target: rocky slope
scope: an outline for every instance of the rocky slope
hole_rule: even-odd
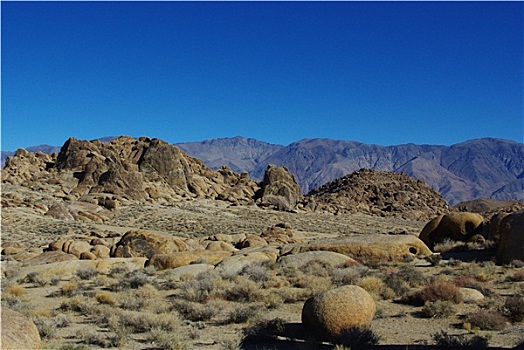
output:
[[[399,216],[412,219],[427,219],[450,210],[448,203],[434,190],[423,181],[414,179],[404,174],[398,174],[390,172],[367,169],[363,169],[330,182],[311,191],[307,197],[309,204],[318,210],[340,214],[344,213],[359,212],[382,216]]]

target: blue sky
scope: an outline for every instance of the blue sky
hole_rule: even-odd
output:
[[[219,2],[2,2],[2,109],[2,150],[41,144],[61,145],[69,137],[91,139],[111,135],[124,135],[157,137],[174,143],[240,135],[283,145],[305,138],[323,137],[387,145],[410,143],[447,145],[481,137],[494,137],[523,142],[523,2]]]

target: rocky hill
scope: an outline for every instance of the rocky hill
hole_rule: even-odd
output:
[[[359,212],[382,216],[397,216],[410,219],[427,219],[446,212],[450,210],[448,203],[434,190],[429,187],[424,181],[414,179],[404,174],[366,169],[365,168],[330,182],[311,191],[307,196],[309,203],[317,210],[331,212],[336,214],[343,213]]]

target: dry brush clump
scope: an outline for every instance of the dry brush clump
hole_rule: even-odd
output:
[[[425,303],[420,312],[420,316],[427,318],[446,318],[451,316],[455,314],[456,312],[454,305],[451,301],[437,300],[433,302],[429,301]]]
[[[496,310],[492,310],[480,309],[480,310],[470,313],[466,316],[466,322],[470,324],[472,328],[477,328],[483,330],[502,330],[506,327],[508,320],[502,313]]]
[[[444,280],[435,280],[420,291],[420,297],[423,302],[434,302],[438,300],[445,301],[450,301],[456,304],[461,303],[463,298],[459,288],[452,282]]]

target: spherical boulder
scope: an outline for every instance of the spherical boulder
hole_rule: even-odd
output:
[[[508,264],[514,260],[519,260],[524,261],[524,210],[515,212],[508,215],[502,219],[499,225],[500,240],[496,256],[497,263],[502,264]]]
[[[434,249],[435,244],[442,242],[447,239],[455,241],[468,241],[468,239],[476,234],[481,234],[484,219],[480,214],[465,212],[457,212],[439,216],[428,222],[419,235],[419,237],[430,249]]]
[[[320,294],[307,300],[304,305],[302,311],[302,322],[305,328],[320,338],[327,339],[333,339],[339,337],[343,331],[355,328],[365,328],[370,326],[376,311],[376,305],[372,296],[362,288],[354,285],[346,285]]]

